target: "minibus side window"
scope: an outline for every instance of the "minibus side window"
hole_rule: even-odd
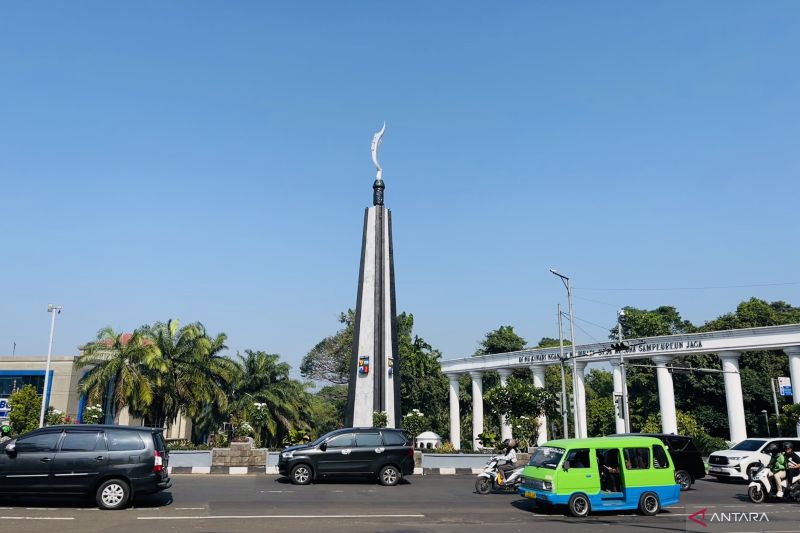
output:
[[[654,467],[659,469],[668,468],[670,464],[666,453],[663,447],[659,445],[653,445],[653,449]]]
[[[647,448],[625,448],[623,451],[625,463],[625,468],[628,470],[649,469],[650,465],[650,450]]]
[[[568,455],[566,460],[569,461],[569,468],[590,468],[589,455],[589,449],[574,449],[569,451]]]

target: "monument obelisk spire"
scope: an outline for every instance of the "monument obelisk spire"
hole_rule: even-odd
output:
[[[373,206],[365,210],[360,269],[352,354],[352,367],[349,386],[345,425],[356,427],[372,427],[374,412],[387,412],[387,427],[401,427],[399,362],[398,357],[395,290],[391,222],[391,213],[384,205],[384,183],[382,177],[382,169],[378,161],[378,152],[386,127],[385,122],[382,129],[374,134],[371,149],[373,162],[377,172],[373,187]]]

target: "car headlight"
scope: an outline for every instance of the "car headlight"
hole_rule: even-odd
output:
[[[546,491],[552,491],[552,482],[550,481],[543,481],[543,489]]]
[[[282,452],[281,457],[287,459],[293,457],[293,451],[290,451],[286,452]]]
[[[747,457],[745,456],[731,456],[733,457],[728,457],[728,461],[731,462],[738,462]]]

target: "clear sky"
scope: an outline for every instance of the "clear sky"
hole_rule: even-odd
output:
[[[355,305],[363,212],[371,202],[372,166],[368,152],[373,132],[388,122],[381,153],[388,205],[393,211],[398,308],[415,314],[417,332],[450,358],[471,354],[485,332],[509,323],[531,342],[556,334],[556,303],[566,301],[562,284],[547,271],[552,266],[574,278],[578,341],[606,338],[618,306],[676,305],[686,318],[702,324],[752,296],[800,305],[798,225],[800,150],[800,2],[281,2],[193,2],[6,2],[0,8],[0,230],[4,239],[0,272],[0,354],[45,354],[49,325],[46,303],[62,303],[53,352],[72,355],[104,325],[125,331],[156,320],[202,321],[212,333],[226,331],[232,353],[249,347],[279,353],[294,365],[320,338],[337,330],[337,313]],[[675,291],[587,290],[777,284],[781,286]]]

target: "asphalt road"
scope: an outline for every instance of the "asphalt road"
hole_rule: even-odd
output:
[[[669,533],[687,531],[720,532],[724,531],[747,532],[761,531],[800,532],[800,504],[778,503],[752,504],[746,498],[746,485],[700,480],[691,491],[683,493],[680,505],[669,508],[656,517],[644,517],[632,512],[595,514],[584,520],[573,519],[556,510],[543,510],[514,493],[500,493],[483,496],[474,493],[474,476],[413,476],[396,487],[385,487],[365,481],[325,482],[303,487],[294,486],[275,476],[174,475],[171,491],[138,499],[130,509],[114,512],[100,511],[84,500],[57,498],[0,499],[0,527],[5,531],[45,531],[63,533],[92,531],[127,532],[157,532],[338,531],[350,533],[380,531],[431,531],[454,532],[498,530],[507,531],[585,532],[608,533],[645,531]],[[688,515],[706,507],[706,528],[688,520]],[[758,513],[744,516],[748,521],[735,523],[736,513]]]

